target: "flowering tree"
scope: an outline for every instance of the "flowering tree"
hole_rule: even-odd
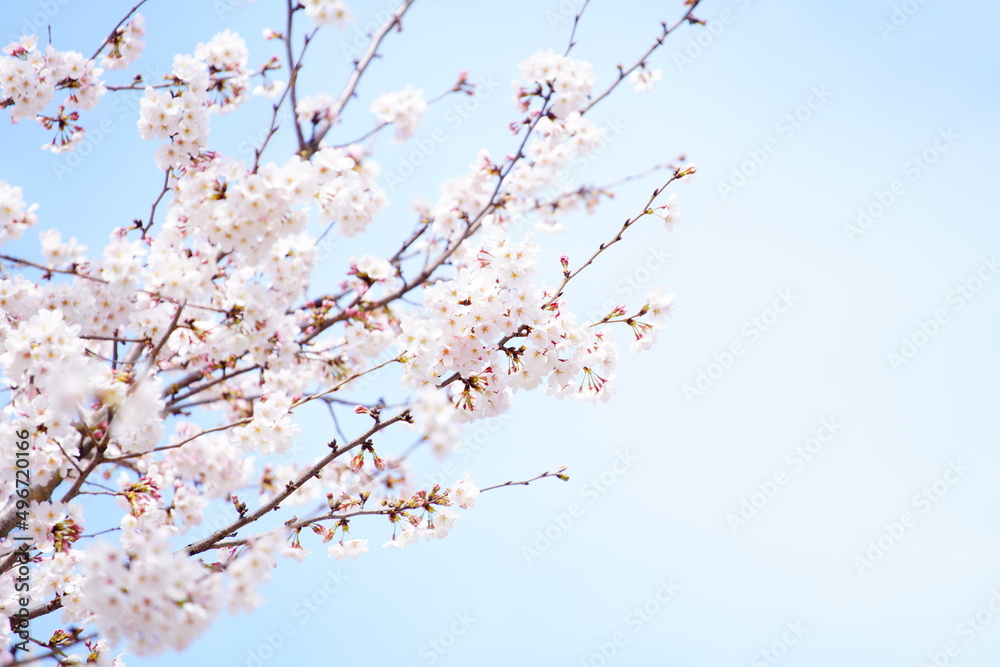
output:
[[[51,134],[45,150],[72,151],[86,135],[88,111],[120,91],[144,90],[136,121],[140,137],[158,144],[154,160],[164,177],[147,216],[114,231],[97,256],[53,228],[42,233],[39,258],[0,255],[0,361],[6,398],[0,430],[0,642],[9,664],[44,657],[63,663],[123,664],[110,650],[119,643],[138,655],[184,649],[224,610],[253,609],[278,556],[300,560],[322,544],[333,559],[355,558],[367,552],[370,534],[390,548],[444,536],[482,490],[467,475],[448,487],[416,488],[404,451],[386,450],[387,429],[412,428],[416,440],[444,458],[460,441],[462,424],[504,413],[518,392],[538,391],[585,401],[606,400],[613,392],[619,328],[637,352],[649,348],[675,304],[659,285],[640,303],[624,304],[592,322],[575,317],[565,288],[643,217],[659,216],[669,228],[677,216],[673,200],[660,200],[666,186],[696,171],[679,161],[636,212],[580,262],[563,255],[558,266],[539,266],[527,218],[544,231],[557,230],[561,215],[581,205],[592,211],[610,189],[583,185],[551,195],[559,168],[598,145],[604,132],[587,115],[625,80],[645,91],[661,77],[648,60],[674,29],[693,22],[698,0],[688,0],[673,24],[663,23],[631,66],[620,66],[599,89],[592,64],[571,57],[574,35],[587,3],[576,13],[565,52],[538,51],[521,63],[511,144],[501,157],[480,149],[465,172],[444,180],[436,201],[415,203],[413,224],[391,256],[338,257],[336,240],[386,226],[377,220],[387,201],[369,139],[389,130],[395,143],[412,138],[428,105],[448,95],[472,94],[474,84],[464,75],[434,100],[412,87],[382,95],[371,104],[372,130],[360,138],[340,137],[339,124],[381,45],[402,23],[414,0],[400,2],[358,55],[340,94],[306,93],[298,84],[311,44],[353,19],[342,0],[289,0],[285,24],[263,31],[279,52],[254,69],[244,41],[229,29],[176,58],[164,80],[113,83],[112,70],[128,70],[144,49],[143,0],[125,15],[89,58],[24,35],[0,57],[0,102],[14,122],[35,120]],[[212,150],[209,131],[213,116],[236,112],[251,94],[274,100],[270,123],[248,162]],[[312,402],[328,407],[337,432],[320,457],[290,456],[298,409]],[[0,245],[18,238],[40,218],[17,185],[0,181]],[[321,293],[310,286],[310,272],[320,257],[342,263],[344,279],[334,291]],[[396,369],[390,403],[375,393],[372,376]],[[274,162],[272,138],[283,131],[297,148]],[[32,620],[60,614],[62,627],[39,635]],[[226,518],[195,538],[209,508]],[[359,414],[346,434],[337,418],[346,410]],[[566,475],[562,468],[517,483]]]

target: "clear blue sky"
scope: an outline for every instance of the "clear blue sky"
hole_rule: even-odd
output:
[[[782,3],[706,0],[697,14],[715,24],[679,30],[650,63],[665,75],[654,92],[639,95],[626,88],[598,108],[594,118],[626,126],[602,154],[571,175],[577,182],[604,183],[685,152],[700,170],[677,190],[684,220],[668,235],[660,225],[644,224],[567,294],[581,313],[622,299],[630,284],[666,283],[682,304],[655,352],[622,358],[619,395],[599,407],[523,397],[505,422],[462,464],[480,485],[525,478],[565,463],[573,479],[485,494],[446,540],[385,552],[376,546],[388,535],[380,522],[354,527],[377,547],[360,560],[337,564],[320,554],[304,565],[282,563],[257,615],[223,619],[183,657],[190,664],[250,665],[262,652],[268,665],[602,665],[602,648],[617,665],[743,665],[920,667],[934,655],[962,667],[993,667],[1000,655],[1000,581],[997,384],[1000,282],[990,264],[1000,253],[996,194],[1000,59],[995,32],[1000,10],[995,3],[898,2]],[[514,149],[503,126],[513,118],[511,96],[517,63],[537,49],[564,49],[571,22],[552,22],[560,3],[417,1],[401,34],[391,35],[336,140],[352,138],[370,127],[369,100],[410,83],[436,95],[462,71],[497,88],[458,125],[447,120],[451,101],[428,112],[414,140],[446,133],[422,170],[399,187],[366,246],[384,253],[409,224],[408,204],[417,193],[434,197],[438,180],[462,172],[480,145],[498,154]],[[111,131],[78,167],[64,174],[65,159],[36,150],[47,139],[38,129],[0,124],[0,179],[23,186],[26,200],[40,202],[41,229],[58,226],[97,247],[109,229],[144,213],[161,180],[151,161],[152,146],[138,142],[131,97],[104,111]],[[138,68],[151,73],[227,26],[247,36],[255,64],[271,56],[259,30],[278,26],[271,3],[149,0],[147,50]],[[682,11],[681,3],[592,1],[579,30],[576,56],[594,61],[600,87]],[[90,52],[131,2],[5,2],[0,37],[49,8],[55,44]],[[575,216],[564,235],[545,240],[547,257],[584,255],[644,203],[658,176],[626,185],[598,216]],[[354,39],[354,28],[324,31],[305,89],[338,93],[350,70],[339,45]],[[244,114],[214,120],[212,146],[244,155],[266,106],[257,100]],[[386,172],[412,147],[382,140],[377,144]],[[312,613],[302,603],[326,583],[337,590]],[[386,5],[351,3],[361,28]],[[316,271],[319,287],[344,272],[336,258]],[[885,553],[868,567],[857,560],[881,540]],[[178,656],[166,655],[129,666],[176,665]],[[424,456],[414,464],[432,473],[435,464]],[[537,531],[559,536],[546,548]]]

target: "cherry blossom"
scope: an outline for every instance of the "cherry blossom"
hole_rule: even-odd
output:
[[[675,194],[669,197],[665,205],[656,208],[652,210],[653,214],[663,219],[665,225],[668,232],[673,230],[673,227],[680,221],[681,217],[676,204],[677,195]]]
[[[593,88],[595,81],[593,66],[588,62],[574,59],[549,50],[536,52],[528,59],[520,63],[521,80],[523,89],[528,90],[532,85],[545,86],[552,93],[552,112],[558,118],[564,118],[574,111],[580,111]]]
[[[328,555],[336,560],[343,560],[347,558],[354,559],[368,551],[368,539],[352,539],[329,546]]]
[[[110,70],[126,69],[141,55],[144,45],[142,39],[145,35],[145,18],[137,12],[133,18],[123,26],[115,30],[108,42],[108,52],[101,61],[102,66]]]
[[[348,5],[342,0],[304,0],[302,3],[308,16],[318,25],[333,25],[341,29],[345,28],[349,22],[353,20],[353,15],[349,12]]]
[[[663,71],[644,68],[640,68],[633,71],[627,78],[637,92],[647,92],[652,90],[657,82],[662,80]]]
[[[372,102],[370,109],[381,122],[393,124],[395,130],[394,141],[401,142],[412,137],[417,126],[427,107],[422,90],[414,90],[411,84],[404,90],[396,92],[385,93]]]
[[[480,489],[471,481],[469,471],[466,471],[464,478],[452,486],[448,496],[451,502],[464,509],[473,507],[476,499],[480,493]]]
[[[0,439],[30,441],[31,492],[19,521],[16,450],[0,447],[0,490],[11,500],[0,513],[0,651],[27,649],[27,639],[9,628],[17,603],[10,555],[15,533],[31,537],[31,574],[40,617],[56,612],[62,624],[49,647],[64,651],[63,664],[121,665],[118,650],[143,655],[184,650],[225,613],[250,612],[265,601],[259,591],[282,557],[287,567],[320,553],[339,561],[364,557],[372,540],[397,549],[448,535],[491,487],[478,487],[469,471],[449,486],[419,484],[414,459],[383,432],[397,431],[443,460],[461,444],[466,424],[502,415],[532,392],[594,403],[613,399],[622,338],[636,352],[649,349],[675,308],[674,296],[657,284],[641,303],[623,304],[596,322],[580,317],[576,275],[600,270],[600,255],[635,226],[663,219],[668,232],[679,219],[675,198],[658,199],[668,185],[696,171],[674,163],[648,202],[623,224],[603,229],[589,258],[550,253],[532,229],[570,230],[565,213],[581,205],[593,212],[614,186],[566,185],[566,165],[602,147],[606,131],[591,109],[627,78],[639,90],[649,90],[662,73],[644,66],[662,37],[621,77],[565,52],[538,51],[520,63],[511,144],[471,150],[428,196],[388,209],[398,176],[379,162],[382,127],[392,124],[394,143],[411,139],[437,99],[474,92],[466,73],[436,98],[415,85],[383,93],[358,85],[412,2],[404,2],[374,34],[339,94],[306,85],[302,74],[327,26],[343,27],[354,18],[342,0],[312,0],[288,5],[287,25],[308,16],[309,39],[293,39],[292,27],[264,29],[267,45],[288,51],[253,61],[245,40],[228,28],[199,44],[181,44],[165,78],[122,85],[144,47],[146,19],[132,9],[89,58],[25,36],[4,48],[0,63],[0,104],[14,123],[29,118],[53,134],[45,149],[72,152],[86,135],[89,112],[123,90],[142,90],[133,132],[153,145],[162,183],[144,216],[109,231],[101,248],[85,247],[62,226],[41,231],[30,260],[6,252],[0,286],[0,374],[4,392]],[[251,92],[270,98],[273,115],[251,151],[235,156],[211,133],[226,113],[239,117]],[[16,241],[41,220],[20,186],[0,181],[0,246]],[[330,415],[329,430],[303,428],[303,413],[316,406]],[[373,118],[350,104],[364,95]],[[371,129],[350,134],[348,117]],[[529,479],[566,478],[561,469]],[[694,0],[678,24],[693,18]],[[284,81],[268,78],[283,67]]]
[[[38,219],[35,212],[38,208],[38,203],[27,206],[23,198],[23,191],[21,187],[10,185],[0,179],[0,244],[19,239],[25,230],[37,223]]]

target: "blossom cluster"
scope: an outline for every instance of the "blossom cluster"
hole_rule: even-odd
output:
[[[530,92],[533,86],[543,89],[542,94],[551,95],[552,113],[559,118],[566,118],[570,113],[580,111],[584,106],[594,86],[595,78],[592,65],[586,61],[578,60],[548,50],[537,52],[520,64],[521,82],[522,87],[517,97],[527,103],[525,94]]]
[[[92,109],[107,90],[100,78],[104,71],[93,62],[75,51],[59,51],[49,45],[43,55],[37,48],[37,36],[26,36],[4,48],[5,57],[0,58],[0,80],[3,95],[11,98],[14,108],[10,114],[13,121],[34,116],[52,100],[57,89],[69,91],[63,105],[68,108]]]
[[[149,655],[169,649],[182,650],[201,635],[228,602],[231,611],[250,610],[262,601],[257,591],[261,583],[270,578],[278,543],[273,539],[264,539],[249,545],[244,554],[225,569],[225,575],[172,550],[168,529],[159,529],[133,543],[128,550],[99,541],[89,547],[82,568],[81,602],[67,602],[65,616],[78,623],[92,621],[106,638],[113,643],[127,638],[130,649],[138,655]]]
[[[405,350],[404,380],[416,389],[446,385],[450,387],[458,421],[468,421],[498,415],[508,407],[513,392],[535,388],[547,380],[547,390],[555,395],[590,400],[607,400],[613,392],[612,372],[618,359],[617,347],[606,329],[594,331],[577,319],[532,280],[536,264],[537,247],[528,239],[514,244],[497,230],[482,239],[482,244],[450,280],[437,282],[424,291],[424,313],[403,316],[398,345]]]
[[[350,12],[347,3],[342,0],[304,0],[300,3],[304,6],[307,15],[319,26],[332,25],[342,29],[354,18]]]
[[[58,51],[51,45],[47,46],[44,54],[37,49],[37,36],[30,35],[4,47],[4,56],[0,57],[0,106],[12,106],[11,115],[12,122],[34,117],[46,130],[55,130],[55,137],[42,147],[56,153],[72,149],[84,136],[84,129],[75,123],[79,120],[78,109],[93,109],[107,90],[101,78],[104,70],[76,51]],[[54,98],[57,90],[67,90],[66,96],[53,116],[48,116],[41,113]]]
[[[510,126],[525,139],[517,150],[497,158],[482,148],[466,169],[441,183],[436,199],[415,201],[416,225],[394,253],[381,242],[359,253],[354,238],[372,229],[385,234],[388,198],[373,150],[380,127],[393,124],[395,143],[411,139],[431,103],[414,86],[374,97],[372,142],[323,140],[326,130],[335,131],[353,92],[281,95],[267,137],[248,161],[226,155],[209,144],[213,116],[235,111],[248,99],[252,78],[278,66],[249,71],[247,44],[227,29],[174,59],[169,75],[145,86],[136,124],[141,139],[160,142],[153,157],[165,183],[148,216],[112,231],[96,252],[55,228],[41,231],[37,261],[12,260],[0,280],[0,378],[7,402],[0,410],[0,442],[30,432],[32,572],[39,596],[72,627],[95,629],[99,638],[84,641],[91,654],[66,660],[121,666],[110,650],[123,643],[140,656],[188,647],[222,613],[253,609],[278,558],[304,559],[317,538],[337,561],[366,554],[370,538],[351,535],[349,523],[361,514],[387,518],[383,549],[445,537],[482,491],[468,473],[449,487],[416,488],[405,453],[393,452],[380,433],[398,422],[406,424],[439,455],[460,441],[464,424],[505,413],[520,392],[537,391],[584,401],[608,401],[615,391],[619,350],[614,329],[633,332],[632,351],[648,350],[674,308],[674,298],[658,285],[632,315],[624,304],[598,322],[582,321],[571,310],[569,262],[547,267],[533,234],[520,233],[520,220],[544,209],[544,231],[560,230],[562,214],[576,203],[596,204],[602,189],[563,191],[567,163],[601,148],[606,132],[588,115],[596,75],[588,62],[541,50],[521,63],[517,94],[523,116]],[[32,117],[57,133],[50,150],[71,150],[83,134],[76,110],[93,108],[107,92],[102,69],[127,69],[143,51],[145,19],[133,11],[99,48],[100,62],[23,37],[0,57],[0,101],[14,121]],[[0,244],[18,239],[40,220],[20,188],[0,181]],[[343,26],[353,18],[343,0],[305,0],[289,5],[290,18],[301,10],[319,26]],[[318,444],[300,425],[298,409],[324,402],[339,438]],[[298,148],[282,161],[262,158],[284,103]],[[12,570],[0,573],[0,651],[16,642],[6,628],[16,603]],[[117,510],[105,540],[83,535],[83,526],[109,517],[83,503],[92,496],[110,496]],[[0,447],[0,494],[11,499],[17,490],[15,453]],[[641,213],[662,218],[669,229],[679,218],[674,200]],[[631,77],[638,90],[651,88],[659,72],[642,68]],[[57,113],[43,115],[59,90],[67,93]],[[13,505],[0,506],[0,525],[12,525]],[[11,551],[9,528],[0,535],[0,555]],[[332,280],[316,285],[312,273],[320,267]],[[291,60],[288,86],[295,86],[299,65]],[[85,643],[61,629],[60,643]],[[291,38],[270,28],[264,34],[277,41]],[[277,84],[262,84],[262,94],[278,93]]]
[[[139,132],[143,139],[168,139],[169,143],[160,146],[156,154],[156,164],[160,168],[180,167],[199,155],[207,146],[209,112],[227,113],[241,105],[246,99],[249,87],[249,74],[246,68],[248,54],[245,43],[238,34],[225,30],[208,42],[198,45],[193,55],[175,56],[171,76],[176,84],[166,89],[147,86],[140,107]]]
[[[394,140],[399,143],[412,137],[427,107],[427,103],[424,99],[424,90],[414,90],[410,84],[405,90],[382,94],[371,103],[370,110],[380,122],[393,124],[395,131]]]
[[[649,92],[655,87],[656,83],[662,80],[663,71],[644,68],[634,70],[628,77],[630,83],[632,83],[637,92]]]
[[[636,352],[645,351],[651,349],[656,339],[658,332],[663,329],[666,319],[670,318],[676,306],[674,295],[665,293],[665,285],[657,284],[649,292],[643,305],[636,316],[627,320],[633,331],[635,338],[631,346],[631,351]]]
[[[295,110],[297,121],[301,124],[310,124],[317,125],[324,121],[333,123],[336,119],[333,109],[335,102],[332,96],[326,93],[318,93],[316,94],[301,98],[298,102]]]
[[[126,69],[142,54],[144,46],[143,38],[146,34],[144,17],[140,14],[136,14],[134,18],[121,27],[117,28],[108,41],[109,51],[102,60],[101,65],[109,70]]]
[[[37,203],[27,206],[23,198],[23,191],[21,187],[10,185],[0,179],[0,245],[21,238],[24,231],[37,223],[38,219],[35,212],[38,207]]]

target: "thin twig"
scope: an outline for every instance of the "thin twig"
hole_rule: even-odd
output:
[[[371,40],[366,51],[356,63],[348,82],[337,101],[330,110],[330,118],[323,121],[314,129],[313,135],[305,149],[310,155],[318,150],[320,143],[339,118],[349,100],[354,94],[360,79],[375,56],[378,48],[383,40],[394,27],[401,22],[403,16],[416,0],[405,0],[395,10],[388,20],[376,31]]]
[[[115,26],[105,40],[101,44],[90,58],[90,60],[95,60],[105,46],[113,40],[118,30],[147,0],[140,0]]]
[[[627,69],[622,69],[619,65],[619,75],[604,92],[591,100],[580,112],[582,116],[599,102],[610,94],[630,73],[644,64],[646,60],[655,50],[661,46],[668,35],[685,22],[696,23],[702,23],[692,15],[701,0],[690,0],[692,4],[685,14],[676,22],[669,27],[665,22],[661,24],[663,32],[637,61]]]
[[[504,483],[482,488],[479,490],[482,492],[503,488],[522,485],[526,486],[535,481],[549,477],[556,477],[564,481],[569,481],[568,475],[565,475],[566,466],[562,466],[554,472],[545,472],[527,480],[517,482],[509,481]]]
[[[287,0],[287,10],[286,31],[284,37],[286,57],[290,71],[287,89],[290,93],[292,120],[296,133],[297,140],[300,152],[305,149],[305,142],[303,132],[296,115],[297,111],[297,99],[296,88],[298,71],[292,52],[292,43],[293,15],[299,6],[298,0]]]
[[[355,298],[351,304],[337,315],[322,322],[311,333],[304,337],[303,342],[312,340],[330,326],[351,317],[356,310],[369,311],[383,307],[402,297],[423,283],[470,237],[479,229],[482,219],[489,213],[498,207],[497,197],[506,179],[524,154],[525,145],[540,120],[546,116],[549,98],[545,96],[542,108],[531,122],[516,152],[505,169],[501,170],[496,184],[487,204],[470,220],[466,229],[456,241],[452,243],[414,278],[404,284],[401,288],[373,302],[363,302],[361,296]]]
[[[580,20],[589,3],[589,0],[585,0],[577,14],[575,15],[571,32],[568,44],[563,56],[568,56],[571,50],[576,43],[575,38],[576,31]]]
[[[227,526],[216,531],[211,535],[183,549],[189,555],[194,555],[215,548],[216,543],[248,524],[255,522],[273,510],[278,508],[281,503],[307,482],[321,473],[327,465],[340,456],[367,441],[378,432],[397,422],[411,419],[409,409],[404,409],[387,420],[377,422],[363,434],[350,443],[338,448],[334,447],[332,451],[322,458],[296,480],[287,484],[285,488],[255,511],[247,513]]]
[[[156,209],[163,198],[169,190],[169,181],[172,169],[168,167],[165,171],[164,182],[161,191],[153,203],[150,210],[149,221],[141,230],[141,235],[144,239],[149,232],[153,225]]]
[[[354,144],[357,144],[374,135],[386,127],[393,125],[393,121],[382,121],[364,134],[353,140],[338,144],[333,145],[334,148],[345,148]],[[450,94],[458,92],[464,92],[464,89],[460,85],[456,85],[428,100],[426,104],[430,106],[444,99]]]
[[[544,303],[543,307],[549,306],[561,297],[567,284],[581,272],[593,263],[595,259],[613,245],[622,240],[624,232],[640,218],[651,213],[650,207],[656,198],[673,182],[691,172],[685,170],[677,169],[668,181],[659,188],[655,189],[641,212],[628,219],[609,241],[601,244],[591,257],[575,270],[566,272],[561,283],[552,296]]]
[[[165,451],[179,448],[192,441],[209,434],[226,430],[250,423],[252,418],[245,418],[234,422],[204,430],[178,443],[163,446],[155,448],[146,452],[139,452],[105,459],[105,462],[114,463],[134,458],[145,456],[151,453]]]

